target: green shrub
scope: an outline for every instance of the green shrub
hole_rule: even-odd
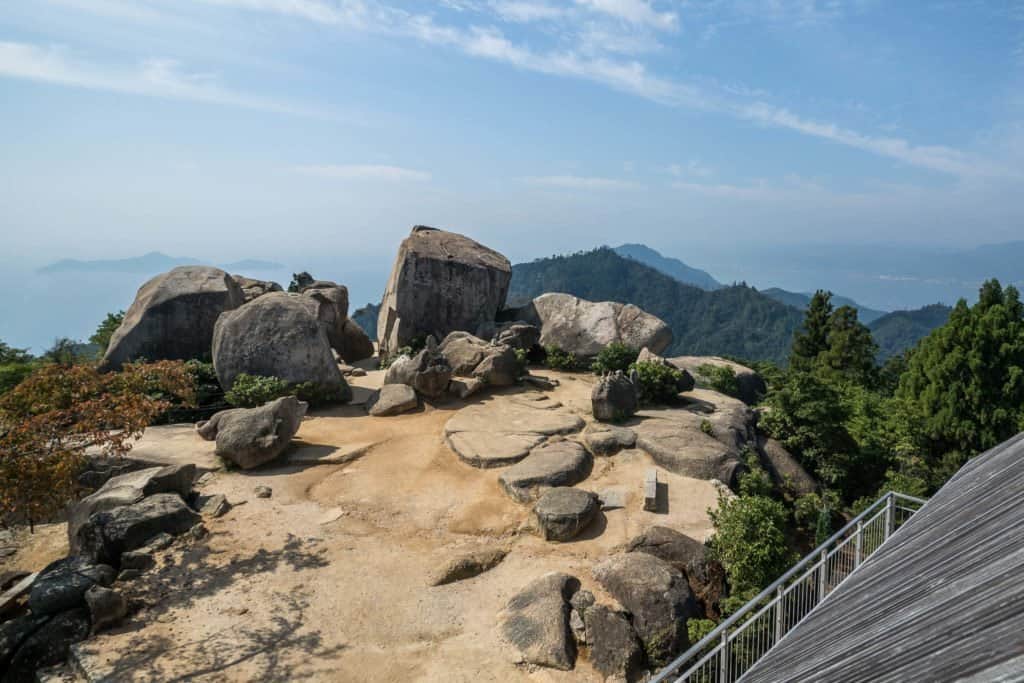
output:
[[[709,388],[723,394],[734,397],[738,397],[740,392],[735,373],[731,367],[705,364],[698,367],[697,371],[704,379],[704,384]]]
[[[514,349],[518,374],[521,376],[527,374],[528,368],[528,350],[520,348]]]
[[[629,370],[636,370],[639,385],[638,389],[640,402],[645,405],[666,404],[674,402],[679,394],[679,387],[684,375],[681,371],[673,367],[659,363],[646,361],[633,363]]]
[[[639,351],[619,342],[613,342],[600,351],[591,365],[591,370],[596,374],[601,374],[618,371],[626,372],[632,363],[636,361]]]
[[[165,411],[154,418],[153,424],[163,424],[193,422],[208,419],[215,413],[228,407],[223,390],[220,385],[212,363],[190,360],[183,364],[191,383],[194,400],[186,403],[171,395],[159,397],[170,405]]]
[[[710,619],[699,618],[701,619],[690,618],[687,622],[687,627],[690,645],[696,644],[715,629],[717,624]]]
[[[703,433],[709,436],[714,436],[713,426],[711,422],[707,419],[703,419],[700,425],[700,428]]]
[[[0,396],[16,387],[23,380],[30,375],[35,367],[34,363],[8,363],[0,365]]]
[[[340,403],[346,399],[346,392],[342,386],[327,386],[312,382],[306,382],[291,386],[287,392],[308,403],[313,408]]]
[[[555,346],[546,346],[545,349],[546,354],[545,365],[551,369],[563,371],[571,371],[578,370],[581,364],[574,353],[566,352]]]
[[[288,383],[276,377],[256,376],[243,373],[236,377],[231,389],[224,394],[226,399],[232,406],[250,408],[260,406],[267,402],[292,393],[289,389]]]
[[[720,493],[717,509],[708,511],[716,531],[709,542],[713,557],[723,564],[734,591],[759,590],[781,575],[794,558],[786,542],[786,528],[788,515],[785,507],[777,501],[763,496],[749,496],[731,497]]]

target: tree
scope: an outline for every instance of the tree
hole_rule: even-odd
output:
[[[62,337],[55,340],[53,345],[49,349],[43,353],[41,359],[46,362],[55,364],[67,367],[75,364],[82,360],[82,356],[80,350],[80,343],[67,337]]]
[[[828,320],[826,347],[820,351],[815,361],[815,366],[820,370],[864,386],[874,383],[877,373],[875,360],[878,349],[868,328],[859,322],[856,309],[849,306],[842,306],[832,312]]]
[[[293,274],[292,280],[287,289],[288,292],[297,293],[301,292],[315,281],[310,273],[304,271],[302,272]]]
[[[89,337],[89,342],[99,347],[97,356],[103,356],[109,346],[110,340],[113,334],[121,324],[126,313],[122,310],[116,313],[108,313],[105,318],[99,325],[94,333]]]
[[[121,373],[99,373],[93,365],[63,366],[51,363],[41,367],[0,399],[0,521],[21,520],[33,524],[60,509],[72,498],[75,491],[75,478],[89,449],[107,457],[124,455],[156,415],[169,406],[168,395],[189,402],[193,400],[191,376],[181,361],[164,361],[151,364],[127,364]]]
[[[828,337],[831,326],[831,320],[833,309],[831,302],[832,293],[824,290],[818,290],[813,296],[807,307],[802,326],[794,336],[790,358],[790,367],[799,370],[810,370],[816,362],[820,354],[828,349]]]
[[[27,349],[20,349],[11,347],[0,340],[0,365],[28,363],[34,359]]]
[[[12,389],[31,373],[36,364],[35,360],[26,349],[13,348],[0,340],[0,396]]]
[[[716,531],[709,542],[713,557],[722,563],[728,574],[733,593],[760,590],[784,572],[792,561],[792,554],[787,545],[785,532],[788,516],[785,507],[779,502],[763,496],[748,496],[730,497],[720,493],[717,510],[708,510]]]
[[[978,303],[971,307],[962,300],[957,303],[948,322],[925,338],[910,357],[907,369],[900,379],[897,394],[921,431],[930,466],[940,465],[943,457],[948,458],[944,467],[951,468],[976,454],[993,447],[1024,429],[1024,309],[1018,292],[1012,285],[1003,289],[997,280],[990,280],[981,287]]]

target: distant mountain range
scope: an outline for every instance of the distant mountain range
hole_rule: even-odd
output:
[[[788,355],[793,334],[802,321],[803,314],[793,307],[780,303],[745,285],[723,287],[709,291],[679,281],[632,258],[626,258],[609,248],[602,248],[589,252],[543,259],[514,265],[509,295],[510,305],[522,304],[545,292],[563,292],[594,301],[616,301],[634,304],[664,320],[673,329],[674,341],[667,354],[727,355],[752,360],[769,360],[784,363]]]
[[[82,260],[74,259],[64,259],[39,268],[37,272],[47,274],[74,272],[146,273],[160,273],[178,266],[203,264],[200,260],[194,258],[169,256],[160,252],[151,252],[141,256],[118,259]],[[284,265],[275,262],[253,259],[246,259],[229,263],[219,264],[219,267],[228,272],[251,271],[264,271],[285,270]]]
[[[624,244],[612,250],[619,255],[636,260],[657,270],[683,283],[696,286],[707,291],[720,289],[723,285],[716,280],[707,272],[690,266],[676,258],[668,257],[645,245],[639,244]]]
[[[802,293],[792,292],[778,288],[771,288],[760,291],[764,294],[776,300],[804,311],[809,304],[813,295],[809,293]],[[861,305],[849,298],[833,294],[831,301],[834,307],[847,306],[855,308],[858,312],[858,318],[860,322],[866,325],[886,315],[886,311],[875,310]]]
[[[934,304],[920,309],[908,311],[896,311],[885,315],[872,322],[869,326],[873,337],[879,348],[879,359],[885,360],[915,346],[923,338],[936,328],[942,326],[948,321],[952,308],[941,304]]]

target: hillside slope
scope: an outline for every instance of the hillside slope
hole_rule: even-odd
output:
[[[613,249],[619,255],[636,260],[657,270],[683,283],[693,285],[705,290],[709,291],[721,288],[723,285],[716,280],[707,272],[690,266],[676,258],[668,257],[645,245],[639,244],[624,244]]]
[[[509,297],[510,302],[523,303],[545,292],[563,292],[594,301],[608,300],[634,304],[666,321],[672,328],[675,339],[667,355],[726,355],[752,360],[771,360],[781,363],[787,358],[793,332],[802,322],[802,312],[770,299],[751,287],[739,285],[708,292],[694,286],[685,284],[637,261],[620,256],[607,247],[593,251],[537,260],[530,263],[514,265]]]
[[[760,290],[765,295],[787,305],[803,310],[808,306],[812,298],[811,294],[790,291],[777,288]],[[855,308],[858,313],[858,318],[861,323],[868,325],[874,321],[886,315],[886,311],[869,308],[861,305],[849,298],[833,294],[831,300],[834,307],[847,306]]]
[[[892,312],[876,320],[869,325],[872,335],[879,348],[879,359],[884,360],[915,346],[919,340],[928,335],[932,330],[945,324],[951,312],[951,307],[940,304],[935,304],[915,310]]]

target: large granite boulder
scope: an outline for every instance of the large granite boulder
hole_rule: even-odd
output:
[[[808,494],[816,492],[819,488],[816,481],[793,455],[778,441],[759,434],[758,441],[761,462],[771,477],[774,484],[781,490],[795,498]]]
[[[735,378],[736,392],[735,397],[750,405],[757,403],[767,392],[767,386],[760,374],[748,367],[726,359],[714,356],[680,356],[667,359],[669,363],[680,369],[688,371],[696,380],[699,385],[708,386],[713,378],[709,374],[709,368],[715,368],[731,372]]]
[[[244,293],[234,279],[224,271],[212,267],[194,266],[182,266],[152,278],[139,289],[121,324],[113,334],[101,364],[103,369],[118,370],[124,363],[140,359],[152,360],[205,358],[209,356],[215,324],[222,313],[236,308],[244,302]]]
[[[347,363],[351,364],[372,357],[375,352],[374,344],[362,327],[355,320],[348,318],[342,325],[340,342],[339,346],[335,347],[340,357]]]
[[[599,507],[596,495],[585,490],[568,487],[557,487],[546,490],[540,497],[534,507],[533,512],[541,538],[551,541],[568,541],[573,539],[589,525],[598,513]]]
[[[238,274],[232,274],[232,278],[242,290],[244,299],[243,303],[247,303],[252,300],[267,293],[283,291],[281,285],[272,281],[266,281],[249,278]]]
[[[385,375],[385,384],[405,384],[415,389],[418,393],[431,398],[437,398],[446,391],[453,372],[447,358],[439,351],[432,337],[429,337],[427,347],[421,350],[413,356],[402,355],[393,360]]]
[[[456,330],[476,331],[483,323],[492,323],[505,301],[511,277],[511,265],[504,256],[462,235],[424,226],[416,226],[401,244],[384,295],[378,321],[377,333],[382,357],[392,354],[415,338],[433,334],[439,339]]]
[[[536,499],[548,488],[563,486],[571,486],[585,479],[590,473],[593,462],[589,453],[579,444],[573,441],[563,440],[543,444],[533,449],[528,456],[506,470],[499,477],[499,483],[509,496],[518,502],[525,503]]]
[[[97,491],[69,506],[67,527],[70,550],[73,554],[79,551],[78,532],[93,514],[136,503],[148,496],[160,493],[175,493],[184,498],[189,495],[196,475],[195,464],[184,464],[142,469],[113,477],[106,481]]]
[[[81,554],[92,562],[118,566],[121,554],[145,546],[150,539],[161,533],[176,535],[186,532],[201,520],[200,516],[188,506],[180,496],[174,493],[162,493],[146,497],[138,502],[108,511],[94,513],[80,529],[76,535]]]
[[[573,594],[579,590],[579,581],[573,577],[562,573],[551,573],[534,580],[512,597],[499,617],[501,635],[517,649],[523,662],[530,664],[569,671],[574,667],[577,652],[574,639],[569,625],[570,601]]]
[[[720,563],[708,557],[707,548],[703,543],[668,527],[654,526],[630,541],[626,548],[626,552],[643,552],[662,559],[684,573],[691,589],[698,601],[703,604],[706,617],[713,618],[720,616],[720,599],[726,595],[725,571]]]
[[[40,669],[56,665],[66,660],[71,646],[86,639],[89,635],[91,627],[89,611],[85,606],[63,612],[49,619],[28,634],[11,655],[6,667],[1,667],[4,683],[33,683],[38,680],[36,672]],[[21,617],[29,623],[33,623],[34,617]]]
[[[72,555],[53,562],[43,569],[32,586],[28,601],[29,608],[34,615],[52,615],[71,609],[86,606],[85,593],[94,586],[110,586],[114,581],[116,573],[110,565],[96,564],[83,557]]]
[[[590,660],[595,669],[605,677],[618,677],[618,680],[626,680],[643,662],[643,651],[631,624],[626,615],[606,605],[594,605],[587,608],[585,622],[586,640],[590,647]]]
[[[309,405],[293,396],[284,396],[254,409],[239,408],[224,410],[215,414],[207,421],[197,423],[196,427],[198,435],[207,441],[216,440],[216,454],[234,463],[243,469],[250,469],[274,460],[286,449],[297,432]]]
[[[213,336],[213,362],[220,384],[228,391],[239,374],[276,377],[292,384],[313,383],[328,391],[351,398],[351,391],[340,372],[333,355],[326,330],[311,309],[317,301],[282,292],[274,292],[259,297],[239,308],[225,313],[217,322]]]
[[[596,420],[606,422],[620,422],[635,414],[639,406],[638,387],[620,371],[601,377],[594,386],[591,393],[592,412]]]
[[[687,620],[700,616],[700,611],[684,575],[665,561],[646,553],[636,552],[612,556],[594,567],[593,574],[600,584],[624,607],[632,614],[634,627],[644,646],[648,658],[655,666],[662,666],[688,646]]]
[[[548,293],[535,298],[530,304],[516,311],[516,315],[540,328],[540,345],[555,346],[580,358],[592,358],[611,343],[618,342],[635,349],[647,347],[654,353],[660,353],[671,344],[673,336],[670,328],[665,322],[633,305],[614,302],[591,302],[565,293]]]

